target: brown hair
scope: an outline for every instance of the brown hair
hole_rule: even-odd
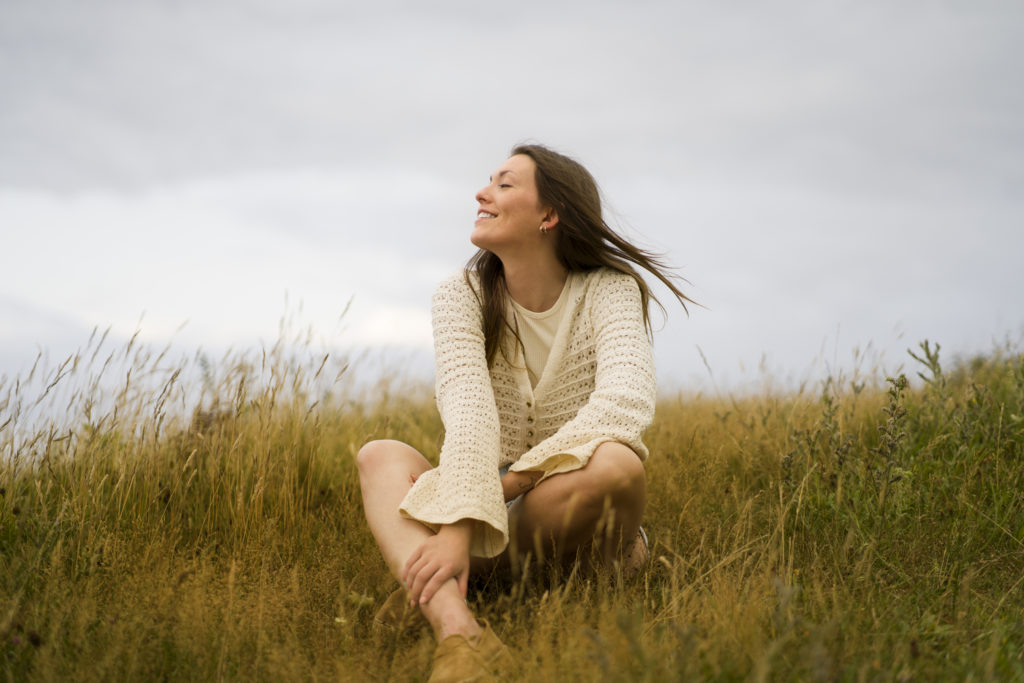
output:
[[[662,261],[662,256],[635,246],[613,231],[604,220],[598,187],[592,175],[577,161],[540,145],[523,144],[515,146],[510,156],[526,155],[535,162],[535,181],[540,203],[557,211],[556,252],[561,262],[570,271],[586,271],[607,267],[632,276],[640,289],[645,326],[650,333],[649,301],[654,300],[664,310],[634,266],[644,268],[667,286],[687,312],[686,302],[696,303],[681,291],[675,281],[681,279]],[[516,334],[505,318],[508,294],[501,260],[494,254],[481,248],[467,263],[467,280],[469,271],[477,272],[482,292],[476,292],[482,308],[486,361],[491,366],[506,333]]]

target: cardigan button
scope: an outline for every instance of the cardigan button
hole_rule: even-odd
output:
[[[526,443],[526,447],[529,449],[531,449],[533,446],[533,444],[531,443]]]
[[[533,430],[528,430],[527,435],[527,436],[532,437],[534,434]]]
[[[530,401],[526,401],[526,406],[527,408],[531,408],[532,406],[532,402]]]
[[[532,415],[531,415],[527,417],[527,422],[532,424],[534,421],[534,419]]]

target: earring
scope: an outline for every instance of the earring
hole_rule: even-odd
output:
[[[540,232],[544,234],[548,232],[550,228],[542,224],[540,227]]]

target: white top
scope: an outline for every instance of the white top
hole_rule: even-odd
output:
[[[469,549],[474,556],[493,557],[505,548],[508,538],[508,518],[497,468],[509,464],[512,471],[541,471],[542,478],[583,467],[600,444],[609,441],[622,442],[645,460],[649,452],[640,437],[653,418],[656,394],[653,360],[643,318],[639,286],[631,276],[604,268],[570,274],[566,284],[566,306],[554,337],[545,369],[534,388],[524,368],[512,366],[500,351],[489,369],[485,357],[481,307],[475,291],[461,272],[443,281],[435,291],[432,308],[436,370],[436,399],[445,430],[438,467],[421,474],[400,505],[400,513],[433,529],[467,518],[478,520]]]
[[[522,342],[522,349],[516,349],[525,355],[525,365],[532,388],[535,388],[543,372],[549,356],[551,347],[566,307],[570,287],[567,280],[555,304],[546,311],[536,312],[528,310],[509,297],[511,317],[514,321],[513,326],[517,331]],[[517,356],[513,364],[523,368],[522,359]]]

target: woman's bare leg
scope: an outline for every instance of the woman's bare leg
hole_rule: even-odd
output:
[[[432,466],[416,449],[401,442],[389,440],[368,442],[359,452],[357,458],[364,509],[369,526],[392,574],[400,581],[406,560],[434,532],[418,522],[402,517],[398,511],[399,506],[415,479]],[[432,626],[439,642],[448,636],[456,633],[466,636],[476,636],[480,631],[479,625],[468,608],[455,579],[449,579],[426,604],[419,607]]]
[[[512,544],[506,554],[520,556],[530,551],[542,559],[561,559],[574,556],[577,550],[593,545],[599,562],[608,565],[630,549],[637,536],[646,501],[646,485],[643,465],[638,456],[628,447],[616,442],[606,442],[597,448],[585,467],[574,471],[552,476],[523,496],[510,509],[510,529]],[[518,558],[506,557],[515,569],[518,565]]]

